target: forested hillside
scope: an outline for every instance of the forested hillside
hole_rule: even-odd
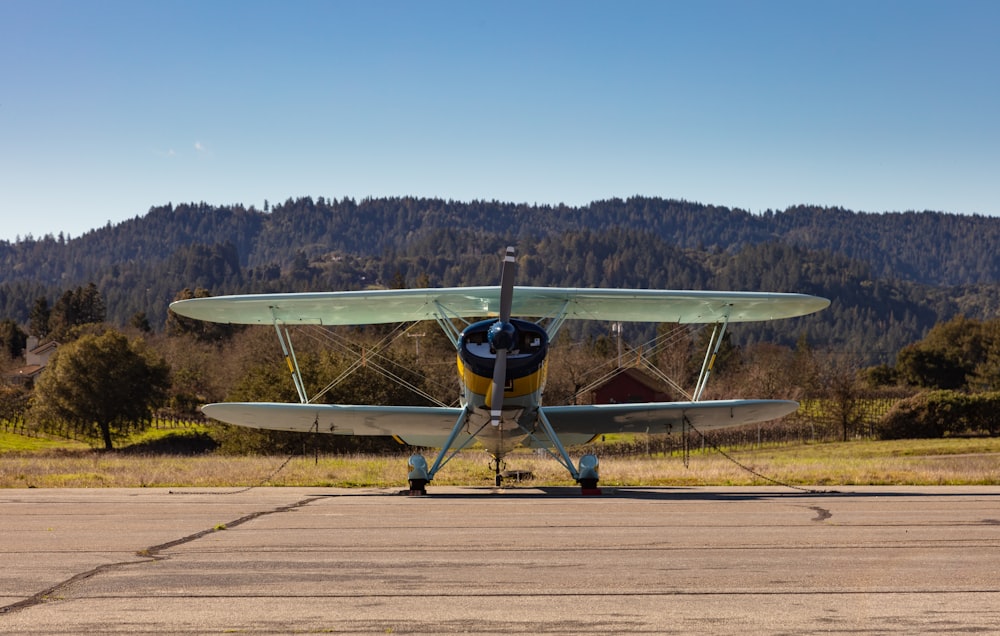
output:
[[[959,315],[980,319],[996,318],[1000,302],[1000,219],[939,213],[861,214],[845,210],[802,206],[759,214],[683,201],[639,197],[595,202],[585,207],[546,206],[480,201],[466,202],[410,198],[351,200],[297,198],[265,209],[189,204],[154,207],[146,215],[75,237],[28,237],[14,243],[0,242],[0,316],[27,325],[32,308],[40,297],[52,305],[69,289],[94,283],[105,301],[108,321],[124,325],[143,312],[155,330],[164,326],[167,304],[184,289],[204,288],[213,293],[355,289],[371,286],[445,286],[495,283],[502,246],[517,244],[521,266],[520,284],[541,285],[758,290],[804,292],[832,298],[831,308],[813,317],[771,325],[741,326],[736,336],[746,342],[768,340],[792,345],[804,335],[812,346],[849,352],[871,363],[891,361],[901,347],[922,337],[933,325]]]

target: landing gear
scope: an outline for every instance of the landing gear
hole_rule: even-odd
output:
[[[502,472],[506,466],[505,462],[495,457],[490,460],[490,466],[494,469],[495,477],[495,485],[497,488],[502,487],[503,481],[503,477]]]
[[[427,480],[419,479],[408,480],[409,487],[408,496],[424,496],[427,494],[426,489]]]
[[[597,485],[599,481],[598,467],[599,461],[595,455],[591,454],[587,454],[582,456],[579,462],[579,468],[577,480],[581,487],[581,495],[601,495],[602,491]]]
[[[409,490],[408,494],[411,496],[422,496],[426,495],[426,485],[430,480],[428,473],[426,458],[419,454],[414,454],[409,458],[408,463],[409,471],[408,478]]]

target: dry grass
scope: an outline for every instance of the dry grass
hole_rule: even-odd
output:
[[[954,439],[810,444],[730,452],[733,461],[715,451],[692,453],[686,466],[682,457],[605,457],[601,463],[602,486],[628,486],[750,485],[777,482],[798,485],[1000,485],[1000,439]],[[0,456],[0,487],[244,487],[260,485],[336,487],[404,487],[407,469],[405,457],[344,456],[292,457],[261,457],[146,455],[63,450],[25,453],[9,452]],[[485,453],[467,452],[454,459],[437,475],[436,485],[491,486],[494,479]],[[573,480],[555,460],[528,451],[507,457],[506,468],[533,473],[529,486],[572,486]]]

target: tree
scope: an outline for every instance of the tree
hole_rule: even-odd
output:
[[[105,319],[106,313],[105,303],[93,282],[84,287],[80,286],[73,290],[66,290],[53,307],[50,312],[48,323],[48,330],[55,338],[60,339],[67,337],[73,327],[90,324],[102,323]]]
[[[831,353],[822,354],[819,358],[819,381],[822,388],[822,396],[826,399],[831,419],[840,427],[843,441],[848,441],[852,433],[857,433],[862,420],[862,415],[859,409],[859,403],[862,396],[863,384],[860,378],[861,363],[857,357],[847,354]]]
[[[547,378],[545,388],[545,403],[552,405],[590,403],[590,394],[581,394],[582,390],[591,383],[614,370],[616,365],[616,357],[612,354],[613,348],[605,346],[600,347],[601,351],[596,347],[573,341],[570,337],[564,335],[557,338],[555,342],[550,344]],[[600,340],[601,345],[607,344],[606,340]]]
[[[31,309],[29,319],[29,329],[31,334],[42,338],[49,334],[50,309],[48,301],[45,297],[38,297]]]
[[[129,322],[130,326],[144,333],[149,333],[153,330],[146,314],[144,311],[139,311],[133,315]]]
[[[990,377],[991,357],[994,365],[1000,344],[1000,327],[996,321],[980,322],[960,315],[947,322],[935,325],[923,340],[906,347],[899,352],[896,368],[900,376],[909,383],[917,386],[950,390],[967,390],[971,379],[978,386],[984,385],[983,380]],[[989,381],[985,385],[989,389]]]
[[[27,336],[17,323],[10,319],[4,319],[0,324],[0,349],[3,352],[0,355],[11,360],[19,358],[26,346]]]
[[[105,450],[112,450],[114,438],[130,430],[147,426],[154,409],[163,403],[169,384],[169,368],[164,361],[147,350],[142,340],[130,341],[116,330],[109,330],[101,335],[86,334],[73,342],[60,347],[37,382],[32,416],[44,425],[67,423],[76,426],[82,434],[102,440]]]
[[[30,399],[30,391],[24,384],[13,385],[4,383],[0,383],[0,421],[23,424],[24,420],[23,417]]]
[[[73,301],[78,313],[78,324],[85,324],[100,323],[104,321],[106,317],[106,307],[103,299],[95,284],[92,282],[85,287],[78,287],[73,294]]]
[[[760,343],[746,349],[745,355],[746,359],[740,376],[738,387],[733,391],[752,398],[771,399],[799,399],[803,391],[801,379],[796,373],[795,357],[797,353],[785,347],[768,343]]]

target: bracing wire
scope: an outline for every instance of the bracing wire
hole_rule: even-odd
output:
[[[839,494],[839,491],[810,488],[799,486],[770,477],[743,463],[738,460],[725,451],[690,422],[690,421],[685,415],[684,422],[686,428],[696,433],[704,444],[744,471],[760,479],[775,485],[812,494]],[[685,466],[687,466],[687,453],[689,453],[685,434]]]
[[[625,344],[627,348],[626,355],[635,356],[637,364],[650,372],[688,400],[692,399],[692,395],[650,361],[665,348],[676,344],[686,338],[690,330],[690,325],[677,325],[676,327],[636,347]],[[592,369],[596,372],[607,367],[612,368],[579,390],[574,395],[574,400],[586,394],[621,372],[617,365],[617,360],[610,360]]]
[[[332,345],[337,351],[358,357],[332,381],[311,398],[313,402],[340,384],[361,367],[369,368],[436,405],[444,407],[450,406],[386,367],[390,365],[403,369],[412,370],[382,354],[381,351],[404,335],[415,323],[404,329],[402,324],[398,325],[375,345],[368,347],[359,347],[352,343],[345,342],[344,338],[330,330],[318,327],[304,331],[305,335],[322,344]]]

